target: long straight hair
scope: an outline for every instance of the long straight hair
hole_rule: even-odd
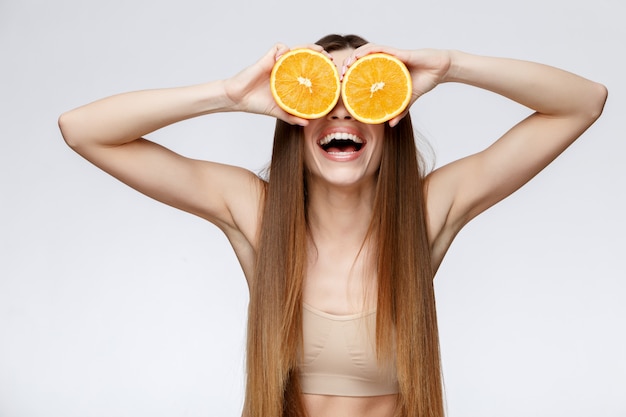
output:
[[[399,384],[396,411],[397,417],[444,417],[438,333],[430,249],[426,229],[423,173],[409,114],[394,129],[386,125],[381,164],[378,175],[373,215],[368,235],[375,244],[373,267],[377,274],[376,350],[380,364],[395,359]],[[305,417],[297,366],[302,347],[302,291],[307,259],[307,208],[303,129],[278,120],[262,216],[254,279],[251,283],[247,338],[247,380],[244,411],[244,417]],[[362,46],[367,41],[357,36],[328,35],[317,42],[329,52]]]

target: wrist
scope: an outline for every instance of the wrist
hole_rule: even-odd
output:
[[[463,82],[463,75],[464,71],[465,63],[469,55],[463,52],[456,50],[447,50],[450,62],[449,67],[441,82],[443,83],[450,82]]]
[[[191,93],[194,97],[194,101],[200,114],[205,114],[234,111],[236,106],[235,101],[228,95],[224,80],[218,80],[196,85],[190,87]]]

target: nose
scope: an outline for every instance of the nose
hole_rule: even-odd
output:
[[[330,120],[352,120],[353,118],[347,110],[345,106],[341,97],[340,97],[336,105],[330,113],[328,113],[327,118]]]

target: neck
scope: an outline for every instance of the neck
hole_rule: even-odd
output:
[[[357,241],[354,243],[362,244],[369,228],[372,216],[375,191],[375,179],[368,184],[359,186],[341,187],[317,183],[316,181],[308,181],[308,213],[309,227],[314,241],[325,241],[342,242]]]

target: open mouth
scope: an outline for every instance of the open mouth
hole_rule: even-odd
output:
[[[343,132],[336,132],[327,135],[318,141],[319,146],[327,153],[355,153],[360,151],[364,145],[364,141],[356,135]]]

